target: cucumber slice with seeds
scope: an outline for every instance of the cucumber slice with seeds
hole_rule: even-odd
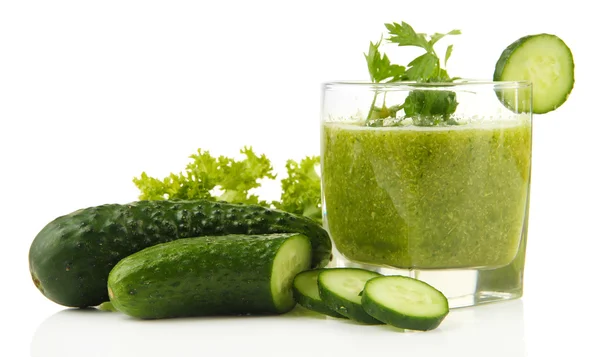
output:
[[[314,270],[310,270],[299,273],[294,279],[293,284],[293,288],[294,298],[298,304],[310,310],[333,317],[342,318],[346,318],[346,317],[329,308],[325,302],[320,297],[317,284],[318,275],[325,269],[316,269]]]
[[[396,327],[405,329],[427,331],[437,328],[449,313],[448,300],[441,292],[424,282],[412,278],[401,276],[382,276],[370,280],[366,283],[362,297],[362,306],[367,313],[379,320]]]
[[[522,37],[507,47],[498,59],[493,77],[495,81],[531,81],[533,89],[524,89],[515,94],[513,90],[500,90],[498,96],[509,109],[518,112],[526,112],[531,109],[535,114],[543,114],[554,110],[560,106],[566,101],[574,86],[574,62],[572,52],[562,39],[554,35],[546,33]],[[528,102],[533,95],[533,107],[529,109]]]
[[[375,272],[354,268],[331,268],[323,271],[318,275],[317,284],[321,298],[329,308],[350,319],[365,324],[382,324],[382,322],[369,315],[363,308],[361,304],[361,293],[367,281],[381,275]]]

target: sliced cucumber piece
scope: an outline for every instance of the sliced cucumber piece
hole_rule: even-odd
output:
[[[283,314],[292,310],[296,303],[293,297],[292,286],[293,280],[297,274],[310,268],[312,256],[311,241],[306,235],[293,233],[276,233],[255,235],[237,234],[188,238],[182,238],[149,247],[123,258],[112,269],[108,277],[107,290],[111,302],[118,311],[136,318],[151,319],[198,316]]]
[[[528,81],[532,83],[533,89],[524,89],[517,92],[508,89],[499,91],[498,95],[505,105],[510,109],[517,112],[526,112],[530,110],[528,103],[533,94],[533,106],[531,110],[536,114],[543,114],[556,109],[566,101],[574,86],[574,61],[571,51],[564,41],[554,35],[545,33],[522,37],[507,47],[498,59],[493,77],[495,81]]]
[[[113,305],[110,301],[106,301],[97,306],[97,309],[103,311],[116,312],[118,311]]]
[[[366,283],[362,297],[362,306],[367,313],[379,320],[393,326],[405,329],[426,331],[434,329],[439,326],[449,312],[448,300],[441,292],[424,282],[411,278],[400,276],[382,276],[370,280]]]
[[[382,324],[382,322],[369,315],[363,308],[361,304],[361,294],[367,281],[381,275],[375,272],[354,268],[332,268],[323,270],[318,276],[317,282],[319,293],[321,298],[329,308],[350,319],[359,322],[367,324]]]
[[[329,308],[325,302],[320,297],[317,284],[318,275],[325,269],[315,269],[313,270],[309,270],[299,273],[295,278],[293,282],[293,288],[294,298],[298,304],[310,310],[333,317],[342,318],[346,318],[346,317]]]
[[[296,305],[296,301],[294,300],[292,287],[294,278],[297,274],[310,268],[311,254],[311,248],[310,243],[306,244],[305,236],[301,235],[297,235],[288,239],[279,248],[275,255],[271,269],[271,293],[273,297],[273,302],[277,310],[282,313],[290,310]]]

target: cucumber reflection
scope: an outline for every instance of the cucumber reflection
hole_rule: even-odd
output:
[[[315,355],[364,356],[393,351],[394,355],[445,356],[526,356],[524,329],[524,305],[522,300],[505,302],[453,310],[437,330],[426,332],[403,333],[397,329],[381,325],[367,326],[331,318],[320,318],[297,309],[286,315],[262,317],[212,317],[157,320],[137,320],[116,312],[106,312],[93,309],[79,310],[63,310],[48,317],[37,329],[30,344],[32,357],[75,356],[185,356],[237,356],[244,355],[279,356],[298,356]]]

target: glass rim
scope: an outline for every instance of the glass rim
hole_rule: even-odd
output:
[[[365,87],[375,89],[413,90],[416,88],[430,89],[439,88],[455,88],[457,89],[471,87],[492,87],[496,89],[517,89],[528,88],[532,86],[532,82],[527,80],[515,81],[500,81],[476,79],[460,79],[450,82],[426,82],[428,83],[413,81],[401,81],[389,83],[377,83],[365,80],[341,80],[329,81],[322,83],[324,89],[339,87]]]

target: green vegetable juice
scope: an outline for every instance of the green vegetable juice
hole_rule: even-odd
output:
[[[338,251],[348,259],[356,262],[400,268],[431,269],[456,268],[497,267],[509,264],[517,254],[526,217],[531,165],[531,120],[526,119],[480,122],[459,125],[428,127],[407,126],[403,127],[368,127],[356,122],[326,122],[322,128],[322,174],[327,227]]]

